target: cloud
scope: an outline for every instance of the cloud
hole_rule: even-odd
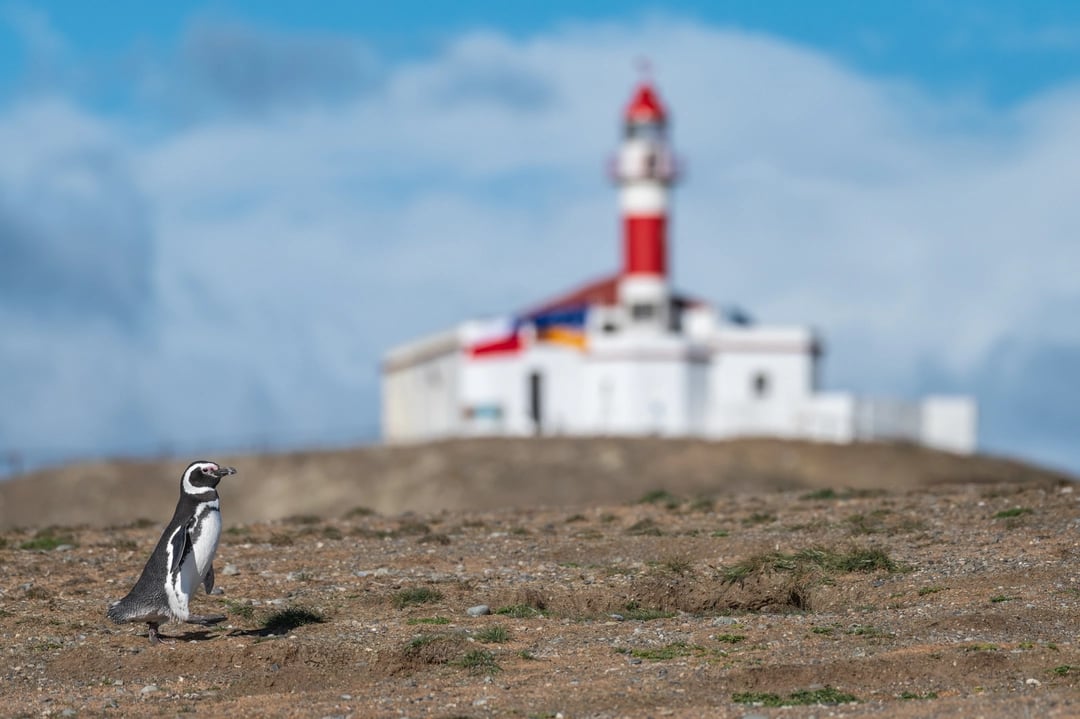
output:
[[[1,272],[3,311],[18,317],[18,331],[0,339],[0,388],[17,393],[20,411],[0,410],[0,435],[33,448],[47,443],[88,452],[324,441],[369,435],[376,423],[379,355],[396,343],[474,315],[509,312],[617,267],[619,242],[615,193],[602,176],[634,81],[634,60],[647,50],[672,113],[674,141],[689,170],[675,197],[673,255],[679,287],[718,302],[736,302],[764,322],[814,323],[826,333],[829,385],[880,394],[954,390],[979,393],[989,447],[1080,466],[1063,425],[1077,418],[1051,388],[1077,396],[1068,374],[1080,337],[1071,321],[1080,211],[1070,195],[1080,181],[1080,93],[1067,85],[1007,109],[933,98],[906,82],[865,77],[819,53],[769,37],[673,19],[567,27],[518,41],[490,33],[462,33],[430,58],[390,63],[371,58],[360,39],[277,32],[205,19],[191,25],[175,54],[156,65],[177,70],[154,100],[183,98],[196,107],[184,123],[160,125],[154,103],[108,117],[39,95],[0,111],[0,145],[18,149],[0,170],[0,253],[14,260]]]
[[[139,81],[146,98],[183,117],[199,117],[228,114],[256,117],[278,111],[313,105],[338,103],[373,89],[379,82],[379,70],[375,54],[357,39],[329,34],[276,32],[241,22],[199,18],[188,24],[175,55],[149,64],[139,72]]]
[[[99,319],[135,330],[153,306],[153,241],[147,201],[136,186],[121,148],[100,123],[57,101],[43,101],[15,109],[0,119],[0,143],[6,148],[5,161],[0,169],[0,300],[4,300],[0,314],[25,314],[55,325],[58,332],[71,323]]]

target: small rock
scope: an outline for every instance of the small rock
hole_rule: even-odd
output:
[[[1024,682],[1028,685],[1036,687],[1041,686],[1041,682],[1034,678],[1029,678]]]
[[[61,544],[55,547],[54,551],[59,552],[66,552],[74,549],[74,545],[68,544]]]
[[[76,710],[69,708],[65,708],[60,714],[64,717],[72,717],[77,715]]]
[[[221,573],[225,576],[233,576],[239,574],[239,570],[235,564],[229,563],[224,566]]]
[[[609,615],[610,618],[616,621],[620,621],[620,622],[625,620],[625,617],[620,614],[614,613]]]
[[[732,617],[724,616],[720,616],[715,618],[711,621],[714,626],[718,626],[733,625],[738,624],[738,620]]]
[[[209,593],[212,595],[224,595],[224,590],[222,587],[218,586],[219,587],[214,587],[214,589]]]
[[[339,697],[343,700],[347,701],[352,699],[352,695],[348,694],[343,694]]]
[[[470,616],[477,617],[491,614],[490,606],[481,604],[468,608],[466,613]]]
[[[145,686],[140,690],[140,694],[144,695],[148,695],[159,690],[158,686],[150,684]]]

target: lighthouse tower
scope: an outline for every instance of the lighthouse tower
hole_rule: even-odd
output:
[[[667,119],[665,110],[651,83],[646,80],[640,83],[624,113],[624,138],[615,158],[613,174],[619,189],[619,202],[623,227],[623,260],[618,287],[618,299],[629,317],[628,329],[635,332],[655,333],[669,331],[673,324],[671,309],[666,236],[668,223],[669,189],[677,179],[675,162],[667,140]]]

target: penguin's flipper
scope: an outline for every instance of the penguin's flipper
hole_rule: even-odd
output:
[[[211,562],[203,579],[203,585],[206,593],[210,594],[214,587],[215,579],[215,575],[213,566]]]
[[[178,527],[174,532],[170,539],[171,551],[171,561],[169,569],[170,576],[175,576],[179,574],[181,565],[185,557],[191,550],[192,545],[189,534],[190,528],[190,521],[187,526]]]

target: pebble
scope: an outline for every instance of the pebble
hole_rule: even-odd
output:
[[[142,688],[140,692],[143,696],[150,694],[159,690],[158,686],[151,684],[152,685],[147,685]]]
[[[209,593],[212,595],[224,595],[224,590],[222,587],[218,586],[219,587],[214,587],[214,589]]]
[[[54,551],[59,552],[66,552],[74,549],[74,545],[68,544],[61,544],[55,547]]]
[[[491,611],[488,605],[481,604],[468,608],[466,613],[470,616],[477,617],[491,614]]]
[[[66,708],[61,712],[61,716],[68,717],[76,716],[77,714],[76,710],[70,708]]]
[[[222,574],[226,576],[234,576],[239,574],[239,570],[235,564],[229,563],[224,566],[222,570]]]
[[[712,621],[712,625],[716,626],[733,625],[738,624],[738,620],[732,617],[724,616],[715,617]]]

